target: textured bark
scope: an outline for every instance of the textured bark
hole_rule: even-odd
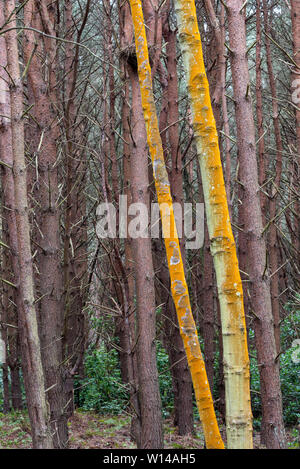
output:
[[[292,26],[293,48],[293,58],[297,65],[294,69],[291,77],[292,81],[292,92],[296,91],[295,90],[295,85],[299,90],[300,70],[300,2],[297,0],[291,0],[291,12]],[[296,124],[296,139],[297,153],[296,160],[294,164],[294,183],[296,186],[296,192],[299,188],[300,184],[300,163],[299,165],[300,157],[300,110],[296,108],[295,112]],[[294,225],[294,231],[296,234],[295,238],[296,244],[295,246],[298,252],[300,251],[300,223],[299,219],[300,207],[299,199],[296,203]]]
[[[237,132],[237,143],[239,151],[240,179],[243,188],[241,201],[244,207],[243,228],[247,241],[250,305],[255,317],[254,323],[258,361],[260,374],[263,421],[263,428],[265,428],[265,440],[270,448],[281,448],[285,446],[285,437],[282,416],[281,397],[279,373],[279,365],[276,359],[276,349],[270,290],[270,281],[266,265],[266,248],[265,241],[262,235],[262,216],[260,202],[255,142],[255,131],[251,99],[248,91],[249,87],[249,75],[247,59],[245,20],[244,14],[242,10],[243,0],[236,1],[230,0],[227,3],[228,24],[231,54],[231,62],[235,105]]]
[[[156,365],[155,338],[156,331],[154,277],[150,239],[133,239],[129,237],[125,242],[125,271],[127,278],[127,288],[128,308],[124,322],[129,340],[127,351],[127,357],[128,363],[126,372],[131,388],[131,402],[133,413],[131,428],[131,433],[137,444],[137,448],[163,448],[163,433],[161,421],[161,407],[158,382],[158,374]],[[130,89],[125,85],[122,119],[123,123],[125,192],[128,197],[127,204],[139,202],[149,205],[149,186],[145,128],[136,66],[136,59],[131,50],[133,38],[133,29],[129,4],[124,3],[120,8],[121,44],[122,49],[128,52],[123,56],[124,68],[124,76],[129,78],[131,89],[131,113],[128,106]],[[136,305],[134,309],[134,294],[136,298]]]
[[[171,290],[177,313],[181,336],[183,340],[195,390],[196,399],[204,431],[206,442],[208,448],[224,448],[219,431],[216,419],[211,395],[198,339],[197,332],[192,314],[188,291],[186,283],[174,215],[169,182],[165,164],[154,101],[150,64],[141,1],[133,0],[130,3],[134,28],[139,80],[144,119],[146,126],[147,140],[152,161],[154,178],[160,210],[171,283]]]
[[[223,4],[221,6],[221,22],[220,26],[221,32],[221,43],[220,64],[221,86],[222,113],[223,117],[223,124],[225,136],[225,150],[224,148],[225,156],[225,183],[230,219],[232,219],[231,187],[231,145],[229,137],[230,134],[229,121],[226,93],[226,71],[227,65],[225,57],[225,36],[226,32],[225,27],[225,8]]]
[[[257,121],[258,143],[258,153],[259,175],[259,185],[261,186],[264,184],[266,175],[265,174],[265,142],[264,138],[263,115],[263,107],[262,84],[262,71],[261,67],[262,59],[261,54],[262,42],[261,19],[261,0],[256,0],[256,73],[256,109]],[[263,226],[266,224],[266,206],[267,200],[265,195],[261,190],[260,195],[260,199],[261,205]]]
[[[20,410],[23,408],[22,401],[22,395],[20,377],[21,359],[18,320],[18,310],[17,305],[21,306],[18,298],[19,292],[19,268],[17,258],[15,258],[11,248],[17,240],[17,238],[10,243],[10,236],[16,235],[16,230],[15,213],[7,207],[14,207],[14,188],[12,171],[8,166],[4,166],[2,172],[2,184],[3,190],[2,219],[2,239],[7,247],[3,247],[3,253],[2,272],[3,277],[2,288],[2,315],[4,338],[6,346],[6,366],[8,365],[7,373],[10,377],[10,386],[11,408],[15,410]],[[11,128],[9,123],[3,130],[4,138],[0,144],[0,149],[0,153],[4,155],[4,162],[8,165],[13,165],[13,160],[11,150]],[[7,137],[10,137],[10,144],[5,148],[3,144],[9,143]],[[9,226],[13,230],[9,235]],[[2,115],[9,115],[10,108],[7,113]],[[2,148],[5,152],[1,152]],[[12,206],[9,202],[13,202]],[[0,102],[0,109],[2,107]]]
[[[123,372],[123,380],[130,385],[130,397],[133,414],[131,428],[131,433],[136,442],[139,442],[138,446],[140,446],[141,426],[141,415],[138,391],[138,382],[137,359],[134,345],[136,337],[135,328],[135,304],[134,300],[135,294],[134,269],[134,257],[132,241],[128,236],[125,240],[125,270],[128,288],[128,310],[123,322],[124,329],[122,350],[124,351],[125,359],[121,361]],[[130,129],[129,124],[130,120],[129,97],[129,84],[125,83],[125,91],[122,113],[124,148],[124,178],[125,192],[127,199],[128,208],[132,201],[131,196],[131,185],[130,156]],[[129,5],[126,5],[127,12],[127,16],[130,22],[130,14]],[[126,65],[124,65],[124,71],[126,74]]]
[[[21,335],[22,346],[23,368],[28,409],[32,432],[33,447],[37,449],[47,449],[52,448],[52,440],[50,432],[45,392],[43,371],[34,297],[33,272],[30,244],[30,233],[28,215],[26,178],[26,169],[24,153],[24,126],[22,117],[23,113],[23,94],[22,83],[20,75],[17,36],[17,31],[13,29],[5,34],[7,49],[8,72],[11,80],[10,91],[12,138],[14,186],[15,196],[16,223],[19,259],[20,289],[20,295],[23,305],[19,314],[19,328]],[[8,0],[5,4],[5,13],[6,19],[10,18],[10,26],[14,27],[16,22],[13,12],[15,8],[15,0]]]
[[[214,291],[213,264],[213,260],[210,251],[210,245],[207,227],[207,223],[205,223],[204,245],[203,262],[204,266],[203,283],[203,335],[204,347],[205,363],[210,389],[213,390],[214,372],[214,354],[215,350],[214,343]]]
[[[186,72],[195,138],[202,179],[207,221],[211,247],[216,275],[221,314],[224,355],[224,373],[225,377],[227,441],[228,448],[252,448],[252,417],[250,403],[249,374],[249,362],[247,345],[246,328],[243,304],[243,292],[236,253],[236,249],[230,222],[218,142],[218,137],[209,94],[209,88],[204,66],[201,41],[197,22],[195,4],[193,0],[184,1],[175,0],[175,10],[177,18],[178,32]]]
[[[137,361],[139,385],[139,396],[141,416],[141,425],[140,448],[163,448],[163,441],[161,407],[158,382],[158,374],[156,365],[155,342],[155,325],[156,321],[155,308],[154,274],[151,249],[151,240],[147,238],[132,239],[136,285],[137,311]],[[131,118],[132,138],[133,139],[130,158],[131,172],[131,189],[132,203],[142,202],[148,206],[149,202],[149,187],[145,128],[139,86],[138,77],[135,71],[129,69],[132,92],[132,114]]]
[[[71,415],[74,409],[73,396],[73,381],[74,375],[83,375],[83,363],[85,347],[85,324],[84,307],[88,291],[87,270],[87,230],[85,184],[87,166],[85,158],[85,151],[80,151],[81,145],[76,145],[79,135],[82,129],[78,122],[78,112],[76,100],[76,89],[79,59],[79,46],[68,42],[65,46],[65,71],[67,78],[65,90],[64,119],[66,139],[66,192],[64,258],[64,301],[63,334],[63,355],[67,365],[68,393],[65,400],[70,403],[67,407],[67,414]],[[80,27],[77,31],[78,36],[74,37],[74,20],[72,14],[72,1],[66,0],[64,6],[65,10],[66,40],[80,43],[83,30],[85,26],[90,5],[90,1],[87,2],[85,12]]]
[[[12,167],[13,163],[12,138],[10,119],[9,118],[11,110],[10,103],[10,96],[7,78],[7,73],[4,68],[7,66],[7,56],[5,40],[5,36],[1,36],[0,41],[0,84],[1,88],[0,95],[0,151],[2,163],[1,170],[2,202],[2,224],[3,242],[10,247],[3,249],[3,275],[6,280],[12,284],[7,283],[3,283],[3,299],[2,303],[3,309],[4,321],[12,326],[5,329],[5,334],[7,349],[7,361],[11,374],[12,408],[17,409],[22,409],[22,401],[19,372],[20,370],[20,349],[18,325],[18,311],[22,309],[22,304],[19,291],[19,279],[18,246],[16,226],[14,186]],[[0,23],[4,24],[4,12],[2,7],[0,14]]]
[[[149,49],[151,57],[151,68],[152,78],[154,78],[159,64],[159,60],[161,52],[162,44],[162,18],[160,9],[162,5],[160,5],[158,0],[143,0],[142,5],[146,30],[146,35]]]
[[[156,274],[159,280],[159,294],[158,303],[164,305],[163,310],[164,343],[168,353],[171,370],[174,398],[174,425],[178,427],[178,434],[183,435],[193,432],[193,397],[192,392],[193,390],[191,377],[182,340],[180,334],[175,306],[170,291],[170,278],[168,268],[164,259],[163,246],[160,239],[160,243],[155,243],[156,251],[156,263],[155,268]]]
[[[274,321],[274,330],[277,354],[280,352],[280,313],[279,292],[278,251],[277,228],[274,220],[276,216],[278,195],[280,189],[280,185],[282,170],[282,161],[283,147],[280,128],[279,113],[277,95],[276,85],[271,55],[271,47],[269,37],[271,33],[270,28],[270,20],[266,0],[263,0],[264,25],[266,34],[265,38],[267,66],[272,100],[272,115],[276,146],[276,153],[275,166],[271,168],[271,172],[274,176],[271,189],[271,197],[269,205],[269,216],[271,223],[269,230],[270,274],[272,274],[270,283],[271,289],[272,310]]]
[[[193,413],[192,390],[192,382],[181,337],[174,303],[169,294],[170,282],[167,269],[162,267],[164,269],[163,282],[165,289],[166,302],[165,315],[169,319],[165,321],[165,332],[167,341],[174,391],[174,422],[178,429],[180,436],[193,432]],[[172,30],[169,23],[169,18],[167,18],[163,26],[163,36],[166,43],[167,65],[167,80],[165,92],[167,103],[167,107],[165,127],[168,127],[168,131],[163,134],[168,134],[168,138],[171,166],[169,173],[170,185],[173,202],[181,204],[182,210],[182,214],[184,209],[183,205],[184,199],[183,188],[182,165],[182,157],[179,142],[179,122],[178,93],[176,36],[175,31]],[[184,267],[185,265],[185,245],[183,231],[183,226],[181,226],[182,236],[179,241]]]
[[[68,431],[64,397],[65,383],[64,371],[61,365],[63,361],[61,336],[62,332],[62,272],[60,258],[60,240],[59,231],[60,225],[58,205],[58,173],[56,149],[56,144],[59,134],[56,109],[57,101],[55,88],[56,78],[55,62],[56,52],[56,45],[52,39],[38,40],[38,53],[34,53],[35,45],[35,37],[33,31],[25,31],[24,52],[26,63],[31,65],[28,68],[28,79],[33,95],[34,103],[33,114],[35,118],[32,124],[39,147],[31,149],[37,157],[36,177],[34,181],[34,190],[33,194],[37,202],[35,214],[35,220],[38,227],[35,233],[35,240],[37,245],[38,287],[39,330],[42,349],[42,358],[47,390],[47,397],[49,402],[54,445],[57,449],[67,447],[68,437]],[[32,0],[28,2],[24,8],[24,17],[27,27],[36,25],[50,35],[54,35],[54,5],[48,6],[46,1],[36,3]],[[42,73],[44,60],[47,64],[47,75]]]

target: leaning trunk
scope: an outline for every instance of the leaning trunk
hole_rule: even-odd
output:
[[[155,107],[152,85],[152,80],[143,15],[142,6],[140,0],[131,0],[130,3],[134,27],[136,50],[141,97],[147,134],[147,140],[152,161],[154,178],[160,210],[171,283],[171,290],[177,313],[180,331],[184,344],[195,390],[196,399],[205,435],[206,443],[208,448],[220,448],[224,447],[219,431],[214,411],[212,398],[198,339],[197,332],[191,310],[189,296],[183,266],[178,237],[175,222],[169,181],[165,165],[162,145],[159,133],[159,129]]]
[[[250,400],[249,373],[249,363],[246,328],[243,301],[243,292],[236,252],[235,242],[233,236],[230,222],[218,142],[218,137],[210,99],[208,83],[203,59],[201,41],[197,22],[195,4],[193,0],[175,0],[178,29],[187,79],[197,151],[200,166],[210,243],[216,275],[221,316],[224,354],[224,373],[225,377],[227,440],[228,448],[252,448],[252,418]]]

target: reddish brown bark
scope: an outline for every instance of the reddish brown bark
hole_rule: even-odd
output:
[[[35,240],[37,247],[36,261],[38,265],[38,300],[40,337],[42,348],[42,358],[50,409],[54,446],[62,448],[67,446],[68,432],[64,398],[64,371],[61,366],[63,362],[61,334],[62,330],[62,299],[63,289],[62,272],[60,260],[60,238],[59,233],[60,225],[58,205],[58,176],[56,144],[59,134],[59,130],[57,122],[56,72],[56,46],[55,41],[50,39],[38,40],[38,54],[33,54],[35,40],[34,33],[27,30],[25,34],[24,53],[26,64],[31,60],[28,70],[28,79],[33,95],[34,103],[33,114],[35,118],[32,124],[39,147],[31,149],[37,157],[36,174],[33,194],[37,202],[37,207],[35,213],[35,221],[38,228],[35,233]],[[37,26],[48,34],[54,35],[55,8],[53,4],[48,7],[47,1],[39,2],[29,1],[24,8],[24,19],[27,26]],[[42,72],[44,61],[48,64],[46,77]]]
[[[162,44],[162,23],[161,8],[159,8],[159,4],[158,0],[143,0],[142,5],[146,28],[147,41],[150,54],[152,77],[154,77],[158,67]]]
[[[3,282],[3,295],[2,300],[3,314],[2,321],[11,325],[11,327],[4,326],[5,339],[7,347],[7,361],[9,368],[4,369],[4,384],[8,386],[5,379],[8,374],[10,369],[11,385],[11,400],[12,408],[17,409],[22,409],[22,400],[20,382],[20,350],[18,324],[18,312],[22,307],[19,289],[19,275],[18,252],[17,231],[16,227],[14,185],[12,168],[13,164],[12,137],[10,118],[10,98],[8,84],[8,76],[6,71],[7,61],[5,37],[1,35],[0,42],[0,84],[1,88],[0,97],[0,152],[2,161],[1,170],[2,202],[2,236],[4,243],[10,248],[3,248],[3,278],[13,285]],[[0,11],[1,16],[0,23],[4,22],[3,10]],[[5,397],[8,396],[5,388]]]
[[[133,438],[136,442],[140,442],[141,431],[140,406],[138,392],[138,381],[137,360],[135,348],[135,306],[134,299],[135,293],[134,270],[134,261],[132,245],[132,240],[128,237],[124,240],[125,246],[125,263],[124,268],[127,281],[127,289],[128,307],[122,319],[123,328],[123,332],[120,336],[121,347],[124,358],[120,362],[124,382],[129,384],[130,397],[132,409],[132,416],[131,433]],[[124,92],[124,97],[122,113],[124,147],[124,161],[123,165],[124,177],[125,195],[127,195],[127,210],[131,203],[131,191],[130,152],[129,144],[130,140],[130,131],[129,124],[130,120],[129,97],[129,86],[126,82]],[[126,73],[126,66],[124,66],[124,73]],[[127,230],[128,228],[128,219],[127,221]]]
[[[269,230],[269,242],[271,281],[271,291],[272,307],[274,322],[274,329],[277,352],[280,353],[280,312],[279,293],[278,251],[277,230],[275,222],[277,207],[278,192],[280,189],[280,185],[282,169],[282,159],[283,147],[280,128],[278,103],[276,86],[271,55],[271,49],[269,36],[271,35],[269,15],[266,0],[263,0],[264,25],[266,34],[265,38],[266,54],[268,72],[272,102],[272,113],[276,147],[276,152],[275,167],[272,167],[271,171],[274,176],[272,183],[269,206],[269,216],[271,223]]]
[[[295,66],[291,77],[292,81],[292,93],[299,89],[300,79],[300,4],[298,0],[291,0],[292,35],[293,39],[293,56],[297,66]],[[298,108],[295,109],[296,127],[296,142],[297,154],[293,166],[294,178],[294,183],[296,190],[296,194],[299,190],[300,184],[300,172],[299,168],[300,154],[300,113],[299,104],[297,104]],[[299,218],[300,208],[299,199],[296,203],[294,221],[294,228],[296,245],[295,246],[298,252],[300,252],[300,222]],[[299,92],[297,94],[299,97]]]
[[[67,77],[65,91],[64,117],[66,140],[66,198],[65,221],[64,256],[64,307],[63,330],[63,355],[67,365],[68,394],[65,400],[70,403],[67,407],[67,412],[70,416],[74,410],[73,395],[73,381],[74,375],[83,375],[83,362],[85,347],[85,324],[84,307],[88,292],[87,269],[87,225],[85,187],[86,170],[85,151],[80,151],[81,146],[85,145],[85,138],[81,142],[83,130],[78,121],[78,110],[76,100],[76,87],[78,76],[79,54],[79,46],[68,42],[65,47],[65,72]],[[90,1],[87,2],[85,12],[76,36],[74,38],[74,21],[72,13],[72,1],[66,0],[65,7],[66,39],[80,43],[82,34],[86,23],[90,5]]]
[[[225,136],[224,140],[225,142],[225,146],[224,150],[225,156],[223,159],[225,162],[225,184],[230,218],[232,218],[231,188],[231,145],[229,137],[230,135],[229,120],[227,104],[226,89],[226,71],[227,65],[225,55],[225,36],[226,32],[225,27],[225,8],[222,3],[221,8],[220,20],[221,40],[220,66],[221,86],[222,114],[223,120],[223,125]]]
[[[13,164],[16,228],[19,263],[20,295],[22,306],[19,311],[19,328],[21,335],[22,347],[23,369],[27,402],[32,432],[33,447],[37,449],[47,449],[52,448],[52,440],[50,432],[45,395],[45,388],[37,323],[34,293],[32,257],[30,243],[30,232],[28,214],[26,178],[26,169],[24,151],[23,97],[23,91],[19,65],[19,55],[16,29],[11,29],[5,35],[7,50],[8,73],[11,80],[10,90]],[[10,26],[14,28],[17,23],[13,14],[16,5],[14,0],[8,0],[5,4],[5,13],[6,19],[10,18]]]
[[[230,41],[232,74],[235,103],[237,134],[237,143],[239,151],[240,175],[240,180],[242,184],[241,199],[243,206],[243,227],[247,243],[248,268],[249,278],[250,305],[255,317],[254,323],[256,339],[257,354],[260,374],[262,406],[263,427],[265,431],[265,440],[270,448],[283,448],[285,444],[285,435],[283,423],[279,371],[279,365],[276,359],[276,348],[270,289],[270,281],[266,265],[266,247],[262,232],[262,217],[260,203],[257,162],[256,158],[255,131],[251,101],[249,91],[249,75],[247,57],[245,19],[242,8],[243,1],[229,0],[227,4],[228,26]]]
[[[140,448],[163,448],[163,442],[160,395],[159,391],[155,349],[155,330],[156,316],[154,282],[154,274],[150,238],[138,238],[131,241],[134,253],[137,308],[137,357],[139,384],[139,397],[141,413],[141,427]],[[149,204],[149,185],[145,127],[137,72],[129,66],[128,69],[130,77],[132,93],[132,106],[131,125],[132,141],[130,161],[131,165],[131,185],[132,203],[138,203]]]
[[[256,107],[257,121],[258,143],[258,151],[259,173],[259,185],[262,186],[265,181],[265,142],[264,138],[263,115],[263,107],[262,84],[262,71],[261,67],[262,59],[261,54],[262,42],[261,19],[261,0],[256,0],[256,41],[257,39],[256,48]],[[267,224],[266,223],[266,204],[267,202],[265,194],[261,190],[260,197],[263,221],[263,225]]]
[[[154,276],[150,238],[139,238],[126,241],[126,252],[125,269],[130,276],[127,291],[127,298],[132,302],[133,288],[135,284],[136,306],[136,338],[133,334],[133,303],[129,304],[125,318],[130,336],[130,353],[129,357],[131,364],[128,369],[133,391],[131,398],[133,406],[137,415],[133,420],[132,433],[136,441],[138,448],[163,448],[163,439],[161,419],[161,408],[156,361],[155,344],[156,311],[155,304]],[[149,204],[149,188],[146,132],[142,108],[135,53],[130,48],[133,41],[133,28],[129,4],[123,4],[120,10],[120,23],[122,28],[121,43],[124,52],[125,77],[129,76],[131,88],[131,111],[130,115],[127,105],[123,107],[123,130],[125,157],[124,168],[126,179],[126,192],[130,192],[129,202],[133,203],[142,202],[147,205]],[[128,99],[130,94],[128,89],[124,96]]]

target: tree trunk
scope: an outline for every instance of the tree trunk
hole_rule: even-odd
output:
[[[285,437],[282,416],[282,410],[279,371],[279,364],[276,358],[276,349],[270,290],[270,281],[266,265],[266,247],[262,232],[262,217],[260,201],[255,142],[255,131],[252,107],[249,91],[250,86],[247,56],[245,18],[242,9],[243,1],[229,0],[227,4],[228,24],[231,54],[231,60],[237,131],[237,142],[239,153],[240,175],[240,181],[242,185],[241,201],[244,207],[243,228],[248,244],[247,248],[250,298],[250,306],[255,317],[254,324],[256,339],[257,355],[260,374],[263,421],[263,428],[265,428],[265,440],[270,448],[283,448],[285,444]]]
[[[65,88],[64,119],[66,140],[65,150],[66,154],[66,191],[65,222],[64,255],[64,296],[63,339],[63,356],[66,361],[66,372],[68,384],[68,392],[66,396],[67,407],[66,412],[69,417],[74,412],[73,392],[74,382],[73,384],[74,375],[83,376],[85,344],[85,324],[84,307],[88,290],[87,273],[87,226],[85,189],[87,166],[85,158],[85,151],[80,151],[81,145],[78,141],[79,133],[82,129],[78,121],[78,110],[76,100],[76,88],[78,76],[79,56],[79,44],[74,45],[71,41],[79,43],[86,23],[91,1],[87,2],[81,25],[77,30],[77,36],[74,37],[74,20],[72,12],[72,0],[66,0],[64,5],[65,11],[65,20],[66,38],[69,42],[65,46],[65,73],[67,77]]]
[[[147,238],[132,239],[136,285],[137,311],[137,359],[139,386],[139,398],[141,414],[141,427],[140,448],[163,448],[163,441],[161,407],[158,380],[158,374],[156,366],[155,339],[156,332],[155,328],[156,322],[156,316],[154,284],[154,276],[151,247],[151,240]],[[130,159],[131,171],[131,187],[132,203],[143,203],[149,208],[149,187],[145,128],[142,109],[137,72],[129,69],[132,92],[132,114],[131,118],[132,136],[133,141]]]
[[[261,67],[262,59],[261,55],[262,41],[261,34],[262,36],[261,27],[261,0],[256,0],[256,73],[256,109],[257,121],[258,143],[258,156],[259,174],[258,178],[260,187],[264,184],[266,175],[265,172],[265,142],[264,138],[263,115],[263,107],[262,84],[262,71]],[[266,225],[266,206],[267,200],[265,195],[261,190],[260,197],[262,216],[263,225]]]
[[[295,61],[298,67],[294,67],[293,72],[291,77],[292,81],[292,93],[299,89],[300,81],[300,2],[297,0],[291,0],[291,12],[292,26],[293,48],[294,61]],[[294,171],[294,183],[296,186],[296,193],[299,189],[300,183],[300,134],[300,114],[299,103],[298,106],[295,110],[296,126],[296,143],[297,153],[293,167]],[[296,234],[296,248],[299,253],[300,249],[300,223],[299,219],[300,207],[299,199],[296,203],[295,212],[296,213],[294,221],[294,231]],[[299,97],[299,90],[297,94]]]
[[[269,216],[271,224],[269,230],[269,249],[270,255],[271,293],[272,307],[274,323],[274,330],[277,354],[280,354],[280,312],[279,291],[278,252],[277,229],[275,220],[276,214],[278,194],[280,187],[282,168],[282,161],[283,147],[280,129],[279,114],[276,85],[272,62],[270,41],[269,37],[271,33],[268,15],[267,1],[263,0],[264,25],[267,36],[265,36],[266,54],[268,72],[272,102],[273,122],[276,146],[276,153],[275,166],[271,168],[271,174],[274,174],[274,179],[272,182],[269,207]]]
[[[50,410],[53,439],[55,448],[67,448],[68,440],[67,416],[65,410],[65,379],[63,367],[62,342],[61,338],[62,330],[62,289],[63,285],[60,255],[60,238],[59,233],[60,225],[58,205],[58,173],[56,149],[56,144],[59,134],[56,109],[57,101],[55,88],[56,80],[56,45],[52,39],[38,40],[38,53],[35,53],[35,38],[33,32],[26,30],[25,35],[24,52],[26,63],[30,64],[28,71],[28,80],[33,93],[34,105],[33,109],[35,132],[39,146],[33,150],[38,156],[38,161],[36,169],[37,177],[34,183],[34,196],[37,201],[35,220],[38,227],[35,234],[35,240],[37,245],[38,285],[39,330],[42,349],[42,358]],[[44,0],[38,4],[31,0],[24,6],[24,17],[26,25],[31,27],[36,25],[50,35],[54,35],[54,5],[48,7]],[[44,60],[48,65],[47,69],[48,73],[43,75],[43,66]]]
[[[16,217],[16,225],[18,245],[20,285],[20,296],[22,300],[23,306],[19,312],[19,329],[21,334],[23,365],[23,371],[29,415],[32,432],[33,448],[38,449],[48,449],[53,447],[49,424],[44,383],[44,378],[35,306],[32,259],[30,245],[30,232],[28,214],[26,176],[26,167],[24,153],[23,95],[22,81],[20,76],[17,32],[14,28],[5,34],[7,49],[8,70],[11,81],[10,90],[13,161]],[[16,20],[14,15],[15,5],[15,0],[9,0],[5,4],[6,8],[5,13],[6,19],[10,18],[10,28],[16,27]]]
[[[228,448],[252,448],[252,417],[250,403],[249,370],[249,364],[245,318],[243,304],[243,293],[236,252],[236,248],[231,228],[218,143],[218,137],[210,100],[209,89],[203,59],[201,41],[197,22],[195,4],[193,0],[175,0],[175,7],[179,36],[187,78],[188,90],[191,106],[195,138],[201,173],[209,234],[217,282],[222,324],[224,355],[224,368],[226,395],[226,408],[227,440]]]

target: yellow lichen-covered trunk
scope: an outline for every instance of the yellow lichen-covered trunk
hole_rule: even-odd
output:
[[[153,167],[153,171],[161,217],[164,238],[170,275],[172,294],[176,309],[181,333],[193,382],[197,404],[205,436],[207,448],[223,449],[224,447],[220,434],[214,410],[212,398],[207,378],[205,367],[200,348],[197,332],[191,310],[188,290],[185,277],[175,222],[169,182],[165,165],[153,94],[151,74],[142,8],[140,0],[130,0],[135,36],[136,51],[143,110],[147,134],[147,139]]]
[[[179,42],[181,46],[185,68],[197,151],[200,165],[209,234],[216,275],[220,306],[223,340],[226,407],[227,448],[252,448],[252,417],[250,399],[249,370],[249,363],[245,319],[243,301],[243,293],[234,240],[231,227],[218,143],[218,137],[210,100],[209,89],[203,58],[201,40],[198,27],[194,0],[174,0],[177,21]]]

